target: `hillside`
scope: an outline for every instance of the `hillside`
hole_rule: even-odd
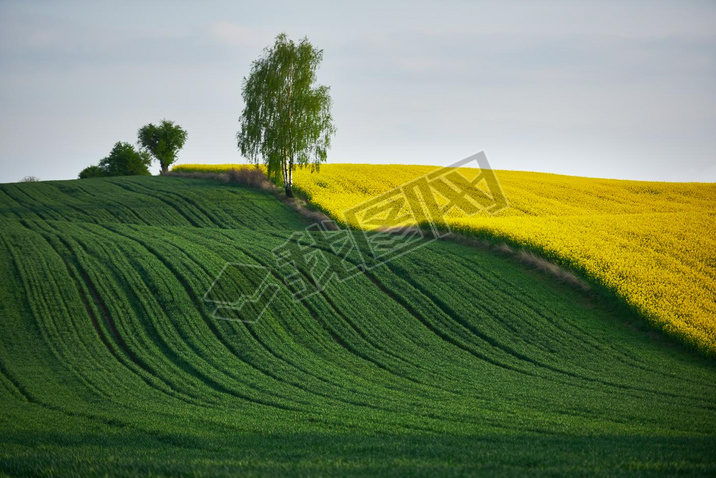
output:
[[[509,207],[492,216],[485,213],[468,216],[455,207],[447,214],[446,221],[453,231],[497,239],[538,252],[577,272],[620,297],[656,328],[716,358],[716,188],[716,183],[672,183],[585,178],[532,172],[496,171]],[[343,213],[351,207],[435,170],[432,166],[333,164],[322,166],[320,173],[297,170],[295,183],[314,203],[339,220],[344,220]],[[468,178],[474,177],[477,170],[465,168],[461,172]]]
[[[0,474],[154,475],[376,475],[549,474],[575,472],[609,476],[624,474],[716,473],[716,362],[642,328],[639,317],[613,309],[504,257],[446,241],[433,242],[295,303],[284,285],[257,323],[219,320],[213,314],[216,305],[203,299],[228,262],[267,267],[278,285],[273,250],[309,224],[270,193],[204,180],[170,177],[137,177],[0,185],[0,431]],[[340,262],[328,247],[322,253]]]

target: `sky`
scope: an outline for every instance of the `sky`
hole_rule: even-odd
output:
[[[244,163],[234,140],[242,108],[241,85],[252,64],[282,31],[295,41],[305,36],[324,53],[317,81],[330,87],[336,131],[327,162],[448,165],[483,150],[493,168],[625,179],[716,182],[716,1],[400,1],[320,2],[224,1],[0,1],[0,182],[13,182],[31,174],[44,180],[76,178],[80,170],[105,158],[117,141],[136,142],[137,129],[148,123],[171,119],[189,131],[177,163]]]

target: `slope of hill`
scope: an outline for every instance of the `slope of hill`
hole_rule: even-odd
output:
[[[716,356],[716,193],[716,183],[667,183],[586,178],[527,172],[496,171],[510,207],[493,216],[483,213],[468,217],[456,207],[447,214],[447,222],[453,231],[488,236],[536,251],[585,276],[616,294],[658,329],[712,356]],[[343,219],[344,211],[377,195],[434,171],[436,167],[396,165],[334,164],[322,166],[320,173],[313,174],[306,170],[296,171],[295,183],[313,202],[339,221]],[[464,168],[462,172],[468,177],[474,177],[477,170]]]
[[[601,474],[716,473],[716,363],[639,329],[636,318],[602,308],[577,292],[499,256],[445,241],[432,243],[295,303],[285,285],[256,324],[216,319],[205,295],[227,262],[265,266],[275,274],[274,249],[307,226],[303,219],[268,193],[203,180],[166,177],[137,177],[0,185],[0,474],[187,475],[457,475],[471,473],[524,474],[581,472]]]

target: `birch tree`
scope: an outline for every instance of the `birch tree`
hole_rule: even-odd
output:
[[[269,177],[283,185],[287,197],[292,197],[292,175],[296,167],[309,167],[313,170],[318,170],[321,163],[326,161],[331,139],[335,132],[331,110],[329,87],[316,84],[316,72],[324,52],[313,47],[305,37],[296,44],[283,33],[276,37],[275,44],[265,49],[263,55],[253,62],[249,76],[243,80],[242,93],[245,105],[239,121],[240,129],[237,135],[237,145],[242,154],[255,164],[262,162],[266,165]]]

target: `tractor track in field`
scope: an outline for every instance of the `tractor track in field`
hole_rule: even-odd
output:
[[[538,464],[544,473],[563,474],[589,463],[593,472],[607,474],[638,470],[700,474],[716,470],[712,451],[716,438],[716,363],[678,347],[666,348],[639,329],[626,327],[616,311],[506,255],[458,241],[436,241],[377,267],[361,270],[348,280],[317,285],[312,296],[295,302],[271,253],[314,219],[261,190],[172,176],[104,179],[0,186],[0,273],[0,405],[0,473],[110,474],[141,470],[149,474],[238,474],[249,467],[261,474],[284,471],[289,463],[311,475],[325,472],[367,474],[464,471],[526,473]],[[204,295],[228,263],[265,267],[280,292],[257,323],[224,321],[216,317]],[[327,265],[340,262],[327,243],[318,244]],[[298,261],[302,279],[315,282],[309,261]]]

